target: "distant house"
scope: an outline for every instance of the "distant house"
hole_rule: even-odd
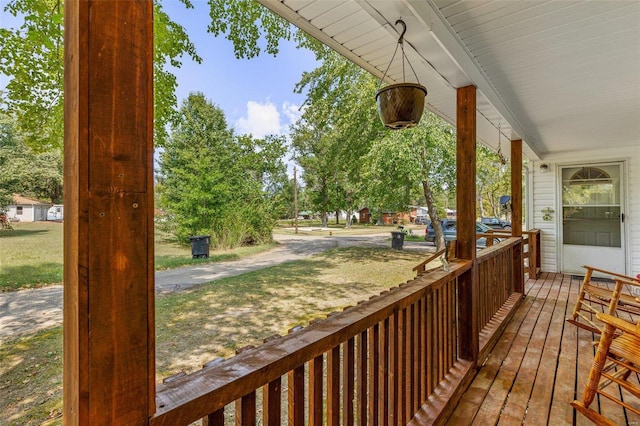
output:
[[[358,211],[358,223],[370,223],[371,221],[371,216],[370,211],[368,207],[364,207]]]
[[[428,213],[427,208],[428,207],[416,206],[409,206],[410,208],[410,217],[409,219],[411,223],[426,223]]]
[[[5,209],[7,217],[10,221],[31,222],[38,221],[46,221],[49,208],[52,207],[52,203],[48,203],[38,200],[22,196],[17,194],[13,194],[13,204],[5,206]]]
[[[388,225],[393,224],[397,221],[397,217],[395,212],[391,211],[383,211],[381,214],[381,220],[382,224]]]
[[[377,219],[377,224],[391,225],[394,224],[407,224],[412,221],[410,213],[408,212],[382,211]],[[370,210],[367,206],[358,211],[359,215],[358,219],[359,223],[371,223],[372,219]]]

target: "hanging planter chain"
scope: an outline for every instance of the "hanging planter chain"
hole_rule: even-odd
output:
[[[501,125],[499,122],[498,129],[499,136],[498,141],[498,145],[497,154],[502,165],[506,165],[507,161],[506,158],[502,152],[501,147]]]
[[[427,91],[425,87],[420,84],[417,74],[406,56],[403,43],[406,30],[406,25],[402,19],[398,19],[395,24],[401,24],[403,29],[391,59],[380,81],[376,95],[378,106],[378,112],[383,123],[387,127],[391,129],[402,129],[415,127],[421,118],[424,107],[424,101]],[[392,64],[398,49],[400,46],[402,57],[402,73],[403,83],[394,84],[381,88],[383,82]],[[417,83],[406,83],[405,58],[415,76]]]
[[[417,83],[420,84],[418,76],[413,67],[408,59],[404,50],[404,36],[407,30],[406,27],[406,23],[402,19],[398,19],[395,23],[395,25],[401,24],[403,28],[395,48],[394,52],[390,61],[379,83],[378,88],[379,90],[392,64],[399,46],[402,54],[402,70],[403,82],[407,81],[406,80],[405,69],[405,58],[416,78]]]

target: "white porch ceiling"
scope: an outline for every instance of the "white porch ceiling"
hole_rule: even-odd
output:
[[[451,123],[455,122],[457,88],[472,84],[477,87],[478,139],[487,146],[497,148],[499,127],[502,131],[502,150],[509,154],[509,139],[524,139],[524,156],[539,160],[557,153],[603,148],[639,147],[640,143],[640,0],[517,0],[257,0],[370,72],[381,78],[393,54],[401,28],[393,25],[399,17],[406,21],[405,50],[420,82],[427,86],[427,107]],[[385,79],[390,82],[403,82],[399,52]],[[406,74],[406,81],[416,81],[410,69]]]

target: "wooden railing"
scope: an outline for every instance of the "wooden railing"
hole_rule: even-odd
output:
[[[237,425],[253,424],[278,425],[285,422],[295,425],[373,425],[428,424],[442,421],[474,372],[474,365],[485,356],[522,297],[517,288],[517,275],[521,273],[522,238],[508,238],[478,254],[476,262],[453,260],[448,264],[449,271],[435,270],[327,318],[293,330],[290,334],[267,341],[258,348],[250,348],[229,359],[211,363],[203,369],[158,385],[156,397],[156,412],[150,419],[151,425],[186,425],[199,419],[206,425],[222,425],[232,417]],[[476,304],[478,327],[466,328],[478,330],[479,358],[463,360],[458,348],[465,332],[457,316],[463,305],[469,308],[469,303]],[[477,268],[477,296],[463,302],[458,287],[458,278],[472,273]]]
[[[541,270],[540,230],[538,229],[532,229],[531,231],[522,231],[523,245],[523,259],[524,271],[528,274],[530,278],[538,278]],[[493,245],[495,239],[502,239],[510,237],[512,233],[506,230],[495,230],[486,234],[478,234],[487,238],[487,247]]]
[[[523,296],[524,290],[523,286],[522,251],[523,239],[511,237],[503,240],[499,243],[479,252],[476,259],[478,271],[478,329],[480,333],[479,345],[480,349],[479,360],[484,359],[510,318],[514,309]]]
[[[273,340],[204,369],[158,386],[156,398],[157,411],[150,421],[154,425],[186,425],[202,417],[207,425],[224,425],[225,406],[235,401],[235,424],[254,424],[260,412],[263,424],[280,425],[284,406],[291,424],[329,425],[376,424],[406,424],[441,383],[458,359],[457,346],[456,313],[458,308],[456,294],[457,276],[473,267],[470,261],[450,263],[450,272],[437,272],[421,277],[283,337]]]

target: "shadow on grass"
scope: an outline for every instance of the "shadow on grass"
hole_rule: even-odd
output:
[[[388,249],[355,247],[332,250],[308,259],[278,265],[238,276],[216,280],[184,293],[172,294],[159,298],[156,307],[156,319],[157,369],[159,378],[182,371],[189,372],[199,369],[202,364],[216,358],[228,358],[247,345],[260,346],[265,338],[286,334],[289,329],[299,325],[306,326],[311,320],[323,318],[331,312],[336,312],[388,289],[390,285],[380,278],[380,268],[390,270],[409,270],[423,253],[405,252]],[[375,265],[396,260],[396,265]],[[404,279],[394,280],[392,286],[400,284]]]
[[[340,262],[355,263],[382,262],[396,262],[400,260],[411,260],[415,259],[416,252],[424,254],[424,251],[403,250],[374,248],[352,247],[348,248],[332,249],[322,254],[321,256],[332,258]]]
[[[0,400],[0,424],[7,425],[41,425],[51,420],[56,424],[62,424],[62,327],[56,327],[45,331],[0,345],[0,392],[2,396]]]
[[[63,275],[63,265],[59,263],[51,262],[30,265],[12,266],[3,266],[0,275],[0,291],[4,291],[39,287],[55,283],[61,283]]]
[[[225,253],[223,254],[218,254],[212,255],[208,258],[197,258],[193,259],[191,256],[169,255],[159,255],[155,256],[155,262],[156,270],[162,270],[191,265],[237,260],[242,257],[235,253]]]
[[[25,237],[51,232],[51,230],[47,229],[14,229],[10,231],[0,231],[0,238],[9,238],[7,239],[18,237]]]

